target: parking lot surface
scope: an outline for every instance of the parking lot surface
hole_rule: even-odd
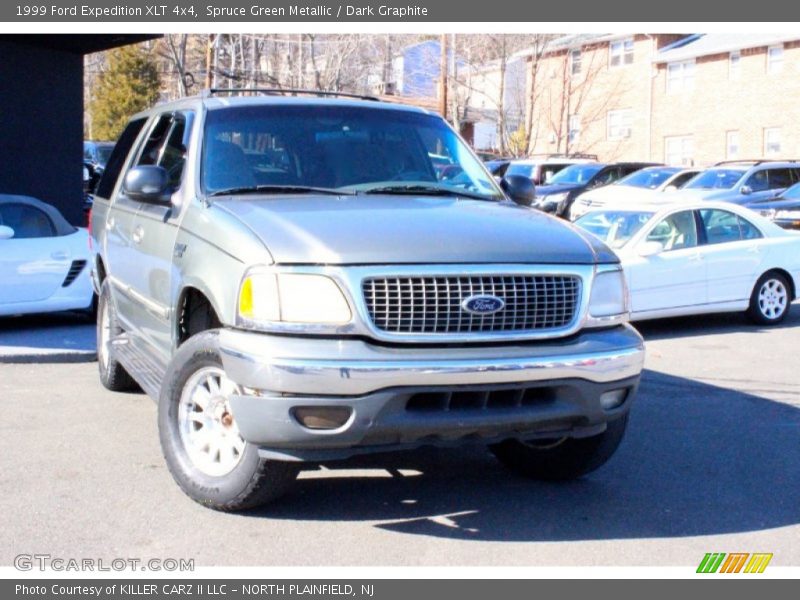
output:
[[[800,363],[797,358],[800,335],[800,306],[795,305],[786,323],[776,328],[758,328],[737,315],[673,319],[641,324],[648,351],[646,370],[623,445],[608,465],[582,480],[557,484],[531,482],[509,474],[482,448],[425,449],[410,453],[376,456],[321,466],[309,465],[292,492],[273,506],[245,514],[222,514],[205,509],[186,498],[172,481],[159,451],[155,404],[144,395],[110,393],[99,384],[96,364],[0,364],[0,392],[4,414],[0,422],[0,448],[5,461],[0,476],[1,565],[10,565],[18,553],[44,553],[64,557],[194,558],[197,565],[673,565],[696,566],[706,552],[773,552],[773,565],[800,565]]]

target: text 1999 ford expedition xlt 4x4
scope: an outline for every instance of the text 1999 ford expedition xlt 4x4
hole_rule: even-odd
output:
[[[280,495],[294,479],[302,462],[342,458],[358,453],[406,449],[428,444],[483,443],[510,469],[535,478],[574,478],[599,467],[614,453],[622,437],[643,364],[643,340],[627,323],[627,293],[617,257],[601,242],[563,222],[524,206],[533,196],[530,182],[509,178],[501,187],[441,117],[422,110],[362,99],[255,94],[235,96],[209,93],[135,115],[120,137],[95,196],[91,233],[98,253],[93,274],[98,291],[98,353],[101,382],[112,391],[139,386],[158,401],[158,424],[163,452],[174,479],[191,498],[218,510],[239,510],[259,505]],[[444,157],[456,167],[442,179],[434,161]]]

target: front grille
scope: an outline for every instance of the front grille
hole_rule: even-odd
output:
[[[361,285],[369,315],[376,329],[390,333],[409,334],[449,334],[483,332],[507,332],[538,331],[565,327],[573,321],[580,302],[580,278],[572,275],[476,275],[470,276],[385,277],[365,279]],[[473,314],[463,309],[462,304],[467,297],[489,295],[502,299],[505,304],[502,309],[492,314]]]
[[[67,287],[72,284],[87,264],[87,260],[76,260],[72,262],[69,271],[62,284],[62,287]]]

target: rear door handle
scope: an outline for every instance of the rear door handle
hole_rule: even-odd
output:
[[[141,243],[144,235],[144,231],[142,226],[136,226],[133,231],[132,236],[133,242],[137,244]]]

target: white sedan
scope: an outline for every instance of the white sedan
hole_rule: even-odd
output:
[[[90,277],[91,254],[87,229],[71,226],[54,207],[28,196],[0,195],[0,295],[0,316],[71,310],[89,310],[93,308],[94,293]]]
[[[746,311],[752,320],[761,324],[776,324],[785,318],[800,286],[800,234],[784,230],[748,209],[727,203],[700,201],[667,204],[639,204],[617,209],[601,209],[585,214],[574,223],[597,236],[614,248],[621,260],[629,285],[632,320],[721,312]]]

